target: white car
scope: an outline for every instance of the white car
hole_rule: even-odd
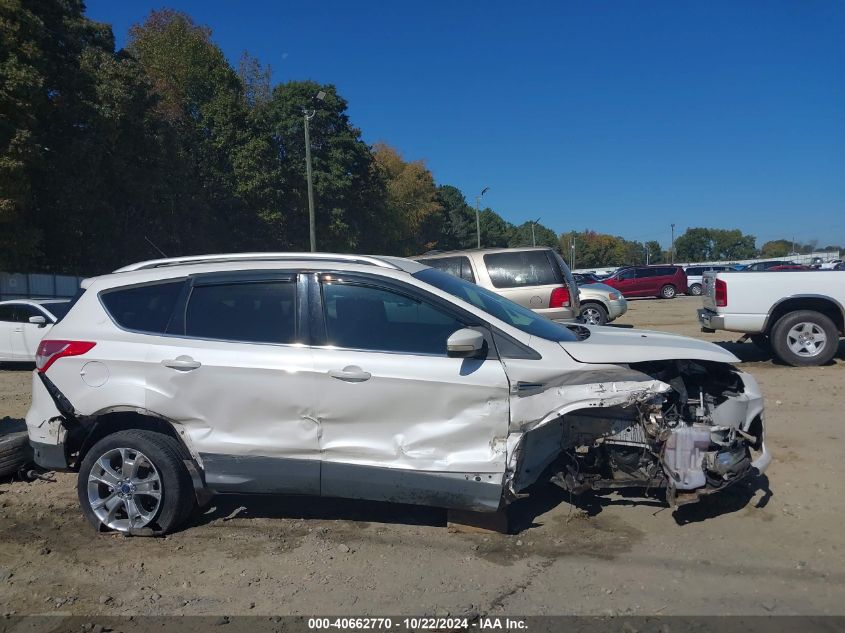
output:
[[[292,493],[413,503],[489,513],[500,511],[542,477],[575,492],[614,487],[666,488],[670,505],[690,502],[764,470],[771,459],[764,443],[763,400],[755,380],[734,367],[735,356],[710,343],[658,332],[557,324],[486,289],[420,263],[400,258],[318,254],[238,254],[151,261],[83,282],[86,291],[40,345],[27,426],[36,461],[47,469],[78,469],[78,494],[83,512],[93,525],[134,534],[160,534],[175,530],[210,493]]]
[[[692,296],[701,296],[703,289],[703,276],[705,272],[712,271],[731,271],[735,270],[733,267],[725,265],[699,265],[697,266],[690,266],[685,268],[685,272],[687,276],[687,280],[688,294]]]
[[[34,362],[39,343],[55,322],[65,315],[70,304],[70,300],[22,300],[0,301],[0,362]]]

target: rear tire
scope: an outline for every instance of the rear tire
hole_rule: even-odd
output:
[[[596,303],[587,303],[582,305],[580,315],[586,324],[595,325],[605,325],[608,320],[608,314],[604,307]]]
[[[88,521],[96,528],[103,527],[124,533],[158,535],[166,534],[175,530],[189,517],[196,504],[191,478],[183,462],[183,450],[178,441],[167,435],[152,431],[131,429],[116,432],[103,438],[91,447],[80,465],[77,488],[80,505]]]
[[[692,296],[701,296],[702,292],[702,288],[701,284],[694,284],[689,287],[689,294]]]
[[[674,285],[668,284],[661,288],[660,293],[660,298],[667,299],[672,299],[677,295],[677,291]]]
[[[839,333],[834,323],[824,314],[809,310],[801,310],[786,314],[777,321],[772,330],[770,339],[774,355],[784,363],[794,366],[814,366],[826,364],[835,356],[839,346]]]
[[[1,435],[0,436],[0,478],[13,474],[23,466],[32,461],[33,455],[28,439],[28,434],[25,430]]]

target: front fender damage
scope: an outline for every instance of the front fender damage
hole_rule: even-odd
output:
[[[576,494],[591,490],[619,488],[666,488],[669,505],[681,505],[722,489],[750,475],[762,473],[772,460],[764,444],[762,397],[754,379],[725,363],[705,361],[661,361],[618,366],[604,375],[632,378],[579,384],[532,384],[516,389],[511,401],[512,421],[507,446],[505,496],[508,501],[525,495],[523,491],[545,474],[552,482]],[[601,372],[583,372],[582,376],[597,375],[604,377]]]

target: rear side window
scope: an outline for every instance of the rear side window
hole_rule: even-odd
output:
[[[655,269],[657,270],[657,276],[674,276],[678,269],[674,267],[666,267],[662,268]]]
[[[418,260],[422,263],[470,282],[475,282],[475,277],[472,270],[469,258],[462,256],[457,256],[453,257],[448,257]]]
[[[180,281],[152,284],[105,291],[100,294],[101,301],[112,319],[122,328],[163,335],[167,329],[184,282]]]
[[[294,343],[296,339],[296,286],[294,281],[270,281],[262,282],[236,283],[194,286],[189,299],[185,317],[186,335],[190,337],[245,342],[268,343]]]
[[[493,253],[484,255],[484,259],[492,284],[497,288],[509,288],[560,284],[564,281],[557,266],[553,266],[545,251],[518,251],[514,252]]]

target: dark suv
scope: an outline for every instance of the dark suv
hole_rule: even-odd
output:
[[[623,268],[617,271],[602,282],[620,290],[626,298],[654,296],[667,299],[674,298],[678,293],[688,293],[686,273],[680,266],[659,265],[655,266],[638,266]]]

